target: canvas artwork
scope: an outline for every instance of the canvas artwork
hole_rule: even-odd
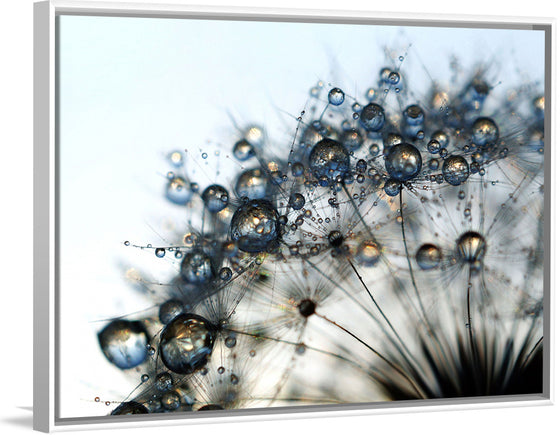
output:
[[[528,27],[411,24],[385,24],[276,20],[166,18],[63,14],[57,17],[57,80],[59,224],[57,418],[104,417],[115,421],[127,414],[231,415],[249,409],[330,409],[339,405],[398,405],[444,399],[500,400],[544,393],[546,329],[547,213],[545,106],[545,31]]]

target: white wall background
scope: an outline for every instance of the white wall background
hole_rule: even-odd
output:
[[[0,144],[2,151],[0,176],[4,206],[0,219],[3,245],[1,266],[4,303],[0,305],[4,339],[2,365],[3,382],[1,390],[0,422],[10,433],[27,432],[31,428],[29,407],[32,403],[32,320],[29,315],[32,311],[32,69],[32,1],[13,1],[4,5],[0,26],[3,61],[0,70],[2,89],[0,93],[2,115],[0,125]],[[235,433],[260,432],[286,433],[293,432],[342,433],[367,430],[377,432],[434,434],[445,433],[466,434],[479,433],[550,433],[557,424],[560,414],[556,406],[535,408],[465,411],[455,411],[435,414],[425,413],[344,418],[340,419],[324,418],[318,420],[242,423],[193,428],[177,427],[166,429],[169,433],[183,433],[187,430],[203,430],[207,433],[222,433],[226,431]],[[544,0],[535,0],[529,4],[479,1],[475,0],[458,4],[441,1],[403,1],[374,5],[378,11],[480,14],[558,17],[557,7]],[[360,10],[373,10],[369,2],[352,0],[342,3],[336,1],[288,0],[281,2],[276,0],[266,5],[283,7]],[[260,2],[224,0],[205,4],[236,6],[257,6]],[[152,433],[154,429],[123,429],[120,433]]]

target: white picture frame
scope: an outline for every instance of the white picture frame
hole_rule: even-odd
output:
[[[174,5],[159,5],[120,3],[104,4],[93,2],[48,1],[35,3],[35,132],[34,136],[35,194],[35,229],[46,229],[35,232],[34,251],[35,282],[34,289],[34,428],[43,431],[72,430],[91,423],[96,428],[155,426],[177,423],[177,419],[167,414],[162,418],[125,422],[115,422],[105,419],[92,422],[81,419],[58,419],[55,413],[57,400],[56,387],[57,380],[56,359],[57,300],[56,293],[59,251],[57,240],[57,185],[56,134],[58,128],[56,91],[57,77],[56,17],[65,14],[89,15],[87,14],[199,18],[248,17],[258,20],[276,19],[285,20],[315,20],[357,22],[416,22],[418,17],[404,14],[382,14],[370,13],[278,10],[274,9],[217,8]],[[433,21],[444,22],[450,25],[471,23],[475,26],[512,26],[533,25],[545,30],[547,47],[546,82],[547,95],[552,96],[553,35],[554,27],[551,20],[510,19],[505,23],[499,19],[484,17],[462,17],[442,16],[432,17]],[[331,415],[353,415],[420,410],[424,407],[373,407],[369,405],[355,409],[328,410]],[[280,409],[280,415],[266,412],[203,418],[205,422],[224,422],[248,419],[294,418],[299,414],[285,413]],[[497,400],[495,406],[506,404],[517,406],[551,403],[550,379],[545,376],[543,396],[515,398],[513,402]],[[430,405],[431,410],[479,407],[478,401],[467,400],[464,404],[446,404]],[[552,333],[550,313],[551,302],[549,290],[545,320],[545,331]],[[548,122],[548,133],[546,137],[550,150],[554,137],[552,122]],[[551,368],[550,341],[545,354],[545,372]],[[200,423],[200,419],[190,419],[180,415],[181,424]],[[546,111],[547,119],[551,120],[553,103],[548,99]],[[322,411],[310,411],[303,414],[308,417],[320,416]],[[548,166],[548,183],[552,182]],[[548,208],[551,199],[549,189]],[[490,406],[495,404],[483,403]]]

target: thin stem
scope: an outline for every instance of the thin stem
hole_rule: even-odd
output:
[[[398,373],[405,379],[407,380],[417,394],[419,398],[425,398],[424,394],[421,393],[412,379],[399,367],[393,363],[366,342],[350,331],[336,322],[318,313],[314,314],[341,330],[350,336],[363,345],[386,363]]]

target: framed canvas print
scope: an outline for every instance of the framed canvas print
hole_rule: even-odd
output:
[[[409,16],[303,11],[51,1],[35,3],[35,366],[34,428],[47,432],[91,425],[100,428],[235,420],[240,418],[419,409],[426,407],[549,403],[551,370],[551,268],[552,20],[440,17],[427,20]]]

